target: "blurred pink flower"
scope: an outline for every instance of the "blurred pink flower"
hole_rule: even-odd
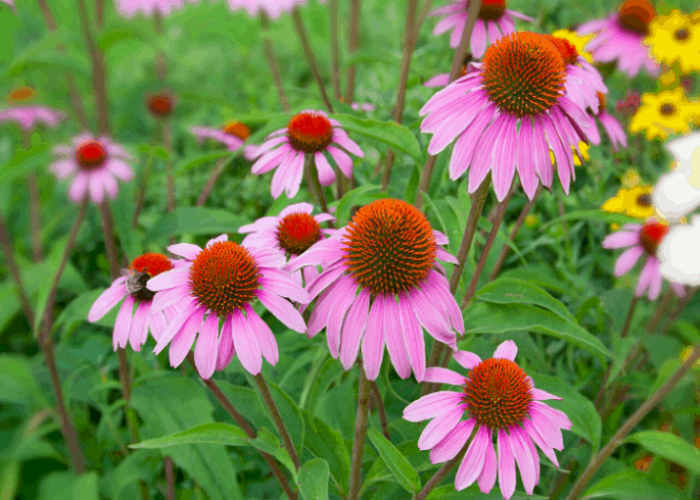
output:
[[[279,18],[282,13],[288,12],[297,6],[302,6],[307,4],[307,0],[226,0],[230,9],[233,11],[244,9],[251,17],[255,17],[264,12],[268,16],[273,19]],[[318,0],[323,4],[327,3],[327,0]]]
[[[11,107],[0,109],[0,123],[8,121],[13,121],[17,123],[26,131],[30,131],[41,122],[52,128],[56,127],[60,121],[65,118],[65,114],[60,111],[51,109],[47,107],[29,104],[36,98],[37,94],[36,90],[26,86],[22,86],[12,90],[8,97]]]
[[[306,332],[306,325],[301,315],[285,297],[302,304],[309,303],[308,293],[280,268],[286,261],[277,250],[266,248],[249,248],[230,241],[225,234],[209,241],[204,249],[189,243],[176,244],[168,247],[169,251],[186,259],[185,265],[152,278],[147,284],[147,289],[157,293],[153,300],[153,310],[158,311],[174,305],[180,311],[160,337],[154,351],[158,354],[170,343],[169,357],[171,366],[178,367],[188,354],[198,333],[194,354],[195,364],[202,378],[209,379],[215,370],[224,370],[236,353],[244,368],[253,375],[260,374],[263,358],[274,366],[279,358],[277,342],[271,330],[253,309],[252,304],[256,299],[288,328],[301,333]],[[223,321],[220,337],[219,321]]]
[[[16,8],[14,4],[14,0],[0,0],[0,2],[2,2],[8,5],[15,11],[16,11]]]
[[[442,391],[422,397],[405,408],[403,414],[405,420],[416,422],[432,419],[422,432],[417,444],[420,450],[431,450],[430,459],[433,464],[446,462],[457,456],[472,435],[472,440],[455,476],[455,490],[460,491],[477,482],[482,493],[488,494],[495,485],[497,476],[501,493],[506,500],[512,498],[516,485],[516,462],[519,469],[525,491],[531,495],[540,478],[540,460],[535,445],[558,467],[558,462],[554,450],[563,450],[562,429],[570,430],[572,425],[566,414],[547,405],[541,401],[561,398],[534,387],[533,380],[514,362],[517,352],[516,344],[509,340],[499,345],[492,358],[482,361],[476,354],[466,351],[457,351],[453,357],[462,367],[469,371],[466,376],[445,368],[427,368],[424,381],[464,387],[462,392]],[[496,437],[496,452],[492,443]]]
[[[71,200],[75,203],[80,203],[88,194],[93,203],[100,204],[105,200],[105,195],[111,199],[115,199],[118,191],[117,179],[127,182],[132,180],[134,173],[127,161],[134,159],[123,147],[113,142],[108,137],[100,137],[96,141],[90,133],[84,133],[74,138],[70,146],[56,146],[52,152],[59,157],[49,168],[59,180],[73,176],[68,193]]]
[[[505,9],[506,0],[482,0],[479,14],[470,39],[470,49],[474,59],[481,59],[484,55],[486,48],[502,37],[515,32],[514,18],[519,18],[527,21],[534,22],[533,18],[524,15],[516,11]],[[467,19],[467,13],[469,6],[469,0],[450,0],[450,4],[433,10],[429,15],[434,16],[446,16],[437,23],[433,31],[433,35],[439,35],[451,30],[450,43],[451,48],[457,48],[461,39]]]
[[[589,108],[589,113],[597,119],[603,127],[609,138],[615,151],[620,147],[627,148],[627,139],[625,130],[615,117],[606,110],[606,99],[603,93],[599,92],[597,93],[599,101],[598,111],[596,112]],[[601,140],[600,133],[594,120],[592,126],[584,132],[592,144],[599,144]]]
[[[353,161],[344,150],[363,158],[364,154],[357,144],[349,138],[339,122],[321,111],[308,110],[300,113],[292,118],[287,127],[273,132],[259,148],[257,154],[262,155],[251,168],[252,174],[261,175],[277,167],[271,183],[271,192],[274,199],[278,198],[284,191],[290,199],[298,193],[304,171],[305,156],[309,155],[313,156],[321,185],[328,186],[336,180],[335,172],[323,153],[328,152],[346,178],[352,177]]]
[[[129,18],[140,12],[147,17],[157,13],[163,16],[167,16],[175,10],[181,10],[185,4],[185,0],[121,0],[116,0],[117,8],[118,12]],[[198,3],[200,0],[186,0],[188,3]]]
[[[249,129],[242,123],[235,121],[227,121],[222,129],[218,129],[211,127],[191,127],[190,131],[201,141],[207,138],[212,139],[226,146],[229,151],[236,151],[243,146],[243,155],[247,160],[252,161],[258,156],[257,151],[259,146],[252,144],[243,145],[248,138],[250,135]]]
[[[369,112],[373,111],[377,109],[376,105],[369,103],[363,103],[361,104],[356,102],[351,105],[352,109],[356,110],[357,111]]]

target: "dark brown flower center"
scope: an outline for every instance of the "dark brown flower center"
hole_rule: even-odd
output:
[[[618,8],[618,18],[621,25],[631,31],[644,35],[648,35],[649,31],[649,26],[651,22],[656,16],[656,12],[654,6],[647,0],[627,0]]]
[[[659,110],[662,115],[666,116],[670,116],[676,113],[676,106],[670,103],[665,103],[660,106]]]
[[[686,28],[681,28],[683,29],[676,30],[674,33],[674,38],[679,41],[685,41],[690,37],[690,33],[689,32]]]
[[[164,255],[157,253],[148,253],[135,258],[131,263],[128,270],[122,271],[126,278],[126,291],[139,301],[151,301],[156,293],[145,287],[149,279],[173,268],[171,261]]]
[[[646,193],[639,195],[636,200],[636,203],[640,206],[647,208],[645,207],[650,207],[652,204],[652,198],[650,193]]]
[[[96,140],[87,140],[79,144],[76,149],[76,161],[82,169],[89,171],[101,167],[107,159],[107,154],[106,149],[102,143]]]
[[[506,0],[482,0],[478,17],[484,20],[497,20],[501,18],[505,11],[506,5]]]

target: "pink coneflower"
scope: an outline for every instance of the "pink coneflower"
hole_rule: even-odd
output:
[[[251,168],[252,173],[260,175],[278,167],[272,179],[271,190],[273,198],[278,198],[284,190],[290,199],[298,193],[304,169],[306,155],[313,156],[321,185],[327,186],[333,183],[337,176],[323,153],[328,152],[344,175],[350,179],[353,169],[353,161],[345,151],[364,158],[364,154],[355,142],[350,139],[337,120],[330,118],[324,112],[309,110],[300,113],[292,118],[286,128],[274,131],[260,147],[257,153],[261,156]]]
[[[356,110],[357,111],[370,112],[376,110],[376,105],[369,103],[356,103],[356,102],[351,105],[352,109]]]
[[[336,229],[323,229],[320,224],[327,221],[334,221],[335,217],[326,213],[312,216],[313,208],[311,204],[303,202],[291,205],[282,210],[278,216],[272,216],[262,217],[252,224],[240,227],[238,232],[243,234],[250,233],[242,240],[242,245],[249,247],[274,249],[287,259],[292,259],[302,254],[319,241],[335,233]],[[316,267],[310,266],[292,274],[300,285],[313,281],[319,274]]]
[[[306,266],[323,265],[323,272],[307,288],[311,299],[321,294],[309,319],[307,335],[314,336],[325,327],[331,356],[340,359],[345,369],[349,370],[356,360],[361,344],[365,373],[373,381],[379,373],[386,344],[393,365],[400,377],[407,378],[413,369],[416,379],[421,381],[425,372],[425,348],[421,325],[436,339],[456,348],[456,331],[464,333],[464,326],[460,310],[449,290],[449,285],[436,259],[456,264],[456,259],[439,246],[448,243],[447,237],[433,229],[420,211],[403,200],[381,199],[359,209],[349,224],[327,239],[320,241],[299,257],[291,261],[285,269],[295,271]]]
[[[149,112],[153,117],[161,119],[168,118],[171,114],[175,106],[176,100],[175,96],[171,93],[167,91],[157,93],[148,95],[146,101],[146,106]]]
[[[540,463],[535,443],[558,468],[558,463],[554,450],[563,450],[562,429],[569,430],[573,426],[566,415],[540,401],[561,398],[534,387],[533,380],[514,362],[518,346],[512,341],[506,341],[498,346],[492,358],[482,361],[476,354],[465,351],[457,351],[453,357],[461,366],[470,371],[466,377],[446,368],[427,368],[425,381],[463,386],[463,392],[442,391],[425,396],[405,408],[403,418],[412,422],[433,419],[425,428],[418,442],[419,450],[431,449],[430,459],[433,464],[446,462],[456,457],[472,435],[472,440],[456,474],[455,489],[461,491],[477,481],[481,492],[490,493],[498,477],[500,491],[506,500],[510,499],[516,487],[516,461],[526,491],[530,496],[539,481]],[[496,438],[496,452],[492,445]]]
[[[285,262],[279,252],[268,248],[249,248],[229,241],[225,234],[209,241],[204,249],[192,244],[183,243],[170,246],[167,250],[188,260],[183,266],[155,277],[147,283],[147,289],[157,292],[152,307],[157,311],[169,306],[176,306],[180,310],[159,339],[154,352],[159,353],[170,343],[170,366],[178,367],[188,354],[199,332],[194,354],[195,363],[202,378],[210,378],[214,371],[224,369],[236,353],[244,368],[253,375],[260,374],[263,356],[273,366],[279,359],[277,343],[271,330],[253,309],[252,304],[256,298],[276,317],[290,329],[302,333],[307,329],[301,315],[285,297],[303,304],[309,303],[308,294],[290,276],[279,269]],[[219,337],[219,320],[224,323]]]
[[[606,99],[604,93],[598,92],[597,94],[599,101],[598,111],[596,112],[589,108],[588,112],[600,122],[607,134],[612,144],[614,150],[617,151],[620,147],[627,148],[627,137],[624,129],[614,116],[607,111],[606,106]],[[592,126],[586,130],[586,137],[594,144],[599,144],[601,139],[599,131],[594,120]]]
[[[147,253],[136,258],[132,261],[128,269],[122,269],[122,276],[114,281],[98,298],[92,306],[88,315],[88,322],[95,322],[99,320],[124,299],[115,322],[113,333],[113,345],[115,352],[118,348],[126,348],[127,341],[137,353],[146,341],[149,329],[156,342],[165,330],[167,321],[172,320],[178,311],[171,307],[162,312],[152,310],[153,298],[155,294],[146,288],[146,282],[151,278],[176,267],[180,264],[159,253]],[[133,306],[137,306],[135,314]]]
[[[106,196],[111,199],[116,199],[118,189],[116,178],[128,183],[133,177],[133,171],[125,160],[133,160],[132,156],[121,146],[113,142],[108,138],[103,136],[96,140],[90,133],[84,133],[74,138],[72,146],[56,146],[52,152],[60,158],[49,167],[59,180],[74,175],[68,193],[71,200],[75,203],[79,203],[89,194],[90,199],[97,204],[101,204]]]
[[[214,140],[226,146],[229,151],[236,151],[247,141],[250,136],[250,132],[247,126],[240,122],[234,120],[230,120],[225,123],[221,130],[209,127],[191,127],[190,130],[200,141],[209,138]],[[243,155],[247,160],[252,161],[259,155],[257,153],[259,146],[252,144],[246,144],[243,148]]]
[[[482,0],[477,20],[472,33],[469,46],[474,59],[481,59],[484,55],[487,46],[492,45],[503,36],[507,36],[515,31],[515,23],[513,18],[534,22],[533,18],[524,15],[516,11],[506,9],[506,0]],[[437,23],[433,31],[433,35],[439,35],[451,30],[450,43],[451,48],[457,48],[461,39],[467,20],[467,14],[469,6],[469,0],[448,0],[452,3],[434,10],[428,15],[435,16],[447,16]]]
[[[481,184],[490,171],[498,201],[502,201],[510,190],[517,167],[523,189],[531,200],[540,182],[549,189],[553,180],[553,167],[549,157],[549,150],[553,150],[559,175],[564,191],[568,194],[571,181],[575,175],[572,149],[577,151],[582,137],[578,129],[589,127],[591,118],[563,91],[567,76],[564,62],[556,47],[542,35],[526,32],[519,32],[504,37],[488,48],[482,63],[470,63],[467,74],[435,94],[421,110],[419,115],[427,115],[421,125],[421,132],[434,134],[427,151],[435,156],[456,139],[449,166],[450,178],[456,180],[469,168],[469,192],[473,193]]]
[[[655,7],[647,0],[627,0],[619,7],[618,12],[612,14],[606,19],[589,21],[581,25],[577,31],[580,34],[596,33],[595,37],[585,46],[592,54],[595,62],[611,62],[616,61],[618,68],[632,78],[639,72],[642,67],[652,76],[656,76],[659,71],[659,64],[651,57],[649,48],[642,43],[649,31],[649,25],[656,15]]]
[[[140,12],[146,16],[150,16],[154,14],[158,14],[165,17],[175,10],[181,10],[185,4],[185,0],[121,0],[116,0],[117,8],[118,12],[129,18],[133,17],[136,13]],[[188,3],[198,3],[199,0],[186,0]]]
[[[10,92],[9,100],[13,107],[0,109],[0,123],[8,121],[13,121],[17,123],[27,132],[32,130],[36,126],[41,123],[53,128],[57,126],[59,122],[65,118],[65,114],[60,111],[41,106],[27,104],[33,101],[37,94],[35,90],[28,87],[20,87]]]
[[[669,226],[651,219],[644,224],[625,224],[621,230],[607,236],[601,245],[607,249],[629,248],[617,260],[614,271],[615,276],[621,276],[630,271],[641,257],[646,255],[646,260],[638,281],[635,292],[635,297],[642,297],[648,290],[648,298],[653,301],[658,297],[662,287],[662,276],[660,272],[660,263],[657,257],[657,251],[660,244],[669,231]],[[670,284],[675,293],[681,297],[685,295],[684,287],[677,283],[671,282]]]
[[[295,6],[302,6],[307,4],[307,0],[227,0],[229,8],[233,11],[244,9],[251,17],[255,17],[262,13],[274,19],[279,18],[282,13],[291,11]],[[324,5],[328,0],[318,0]]]

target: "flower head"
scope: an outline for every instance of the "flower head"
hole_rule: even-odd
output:
[[[640,297],[647,293],[650,300],[656,300],[662,288],[662,276],[660,272],[660,265],[657,255],[657,250],[669,231],[669,225],[651,219],[643,224],[625,224],[621,230],[607,236],[601,245],[607,249],[628,248],[618,259],[615,265],[614,275],[619,277],[630,271],[642,256],[646,257],[645,262],[636,287],[635,296]],[[681,296],[685,294],[683,287],[677,283],[671,282],[672,287],[677,295]]]
[[[594,62],[617,62],[618,68],[632,78],[639,72],[642,67],[651,75],[656,76],[659,71],[659,66],[654,59],[650,56],[648,47],[643,44],[644,39],[648,33],[650,23],[657,14],[653,6],[648,0],[625,0],[620,6],[617,12],[612,14],[606,19],[589,21],[581,25],[577,31],[581,35],[594,33],[595,37],[585,46],[593,55]]]
[[[582,57],[589,63],[593,63],[593,57],[591,53],[585,49],[586,44],[595,36],[591,34],[586,36],[582,36],[570,30],[563,29],[561,30],[557,30],[552,33],[552,36],[558,38],[566,40],[574,46],[578,54]]]
[[[365,372],[372,381],[377,377],[383,359],[384,345],[388,348],[391,360],[399,376],[407,379],[412,369],[418,381],[422,380],[425,369],[425,348],[421,325],[435,338],[454,347],[456,341],[456,332],[464,333],[464,326],[461,313],[451,293],[443,271],[435,259],[455,264],[457,260],[439,246],[448,243],[445,236],[433,230],[425,217],[418,209],[401,200],[381,199],[363,207],[357,212],[350,223],[327,239],[320,241],[288,264],[287,269],[293,272],[306,266],[322,266],[323,270],[316,280],[306,285],[311,299],[319,297],[309,319],[308,335],[314,336],[325,327],[330,351],[334,359],[339,357],[346,371],[355,363],[361,345]]]
[[[157,118],[168,118],[172,112],[175,105],[175,96],[169,92],[164,91],[155,94],[149,95],[146,101],[147,108],[151,115]]]
[[[323,111],[303,111],[292,118],[286,128],[278,130],[269,135],[258,151],[258,155],[262,155],[251,168],[252,173],[260,175],[277,168],[272,180],[271,189],[273,198],[278,198],[284,190],[290,199],[298,193],[307,156],[312,158],[318,171],[318,177],[321,185],[327,186],[335,182],[336,176],[324,153],[328,153],[338,166],[341,172],[348,178],[352,176],[353,162],[345,151],[349,152],[359,157],[364,157],[364,153],[355,142],[350,139],[338,121],[328,117]]]
[[[662,216],[670,220],[677,220],[687,215],[700,206],[700,133],[696,132],[667,143],[666,147],[672,153],[679,165],[677,169],[662,176],[655,187],[653,194],[654,205]]]
[[[506,9],[506,0],[482,0],[478,18],[474,26],[469,45],[473,56],[477,59],[481,59],[484,55],[487,46],[493,44],[502,37],[515,32],[515,18],[533,22],[533,18],[524,15],[516,11]],[[467,20],[467,14],[469,6],[469,0],[450,0],[451,4],[435,9],[429,14],[433,16],[446,16],[435,25],[433,35],[439,35],[451,30],[450,43],[451,48],[457,48],[461,39]]]
[[[631,217],[645,220],[654,215],[656,211],[652,202],[652,195],[653,187],[645,184],[639,184],[631,188],[621,188],[613,198],[609,199],[602,205],[601,209],[607,212],[624,214]]]
[[[413,422],[433,419],[425,428],[418,442],[419,450],[431,450],[430,459],[433,464],[442,463],[453,459],[473,436],[455,477],[455,489],[461,491],[477,481],[481,492],[489,494],[498,479],[501,494],[507,500],[513,495],[516,484],[516,462],[526,491],[530,495],[539,481],[540,463],[535,444],[558,467],[557,459],[554,450],[563,450],[562,429],[570,430],[572,425],[566,414],[547,405],[541,401],[561,398],[534,387],[533,381],[515,361],[517,347],[513,341],[506,341],[498,346],[492,358],[482,361],[476,354],[466,351],[457,351],[453,357],[460,365],[469,371],[466,376],[445,368],[427,368],[424,381],[462,386],[462,392],[445,391],[433,393],[414,402],[404,409],[403,418]],[[493,442],[495,437],[496,451]]]
[[[243,155],[247,160],[252,161],[258,156],[258,150],[259,146],[252,144],[244,144],[250,136],[250,131],[246,125],[238,121],[233,120],[229,120],[219,129],[208,127],[191,127],[190,131],[201,141],[205,139],[212,139],[227,147],[229,151],[236,151],[243,146]]]
[[[73,178],[68,193],[71,200],[75,203],[80,203],[88,194],[93,203],[100,204],[105,200],[105,196],[111,199],[115,199],[118,191],[117,178],[127,183],[133,179],[133,171],[126,161],[134,159],[123,147],[113,142],[108,137],[102,137],[95,139],[88,132],[74,138],[71,146],[57,146],[52,151],[59,158],[49,167],[59,180],[72,176]]]
[[[115,351],[119,348],[125,348],[128,342],[134,350],[138,352],[146,341],[149,329],[156,342],[165,330],[167,322],[173,319],[177,312],[176,308],[167,308],[163,311],[154,311],[151,306],[155,294],[146,288],[146,282],[151,278],[174,268],[179,265],[179,261],[174,261],[161,254],[155,253],[148,253],[135,258],[127,269],[122,269],[122,276],[114,281],[111,286],[104,291],[93,304],[88,314],[88,321],[95,322],[103,317],[120,302],[124,300],[115,321],[113,333],[113,346]]]
[[[644,131],[648,139],[658,138],[664,140],[672,133],[683,133],[689,131],[689,124],[696,116],[700,115],[700,104],[689,102],[680,88],[672,91],[664,91],[657,94],[646,93],[642,97],[642,105],[633,117],[630,123],[630,132],[637,132]]]
[[[672,228],[658,247],[658,257],[661,263],[660,268],[661,275],[666,279],[696,287],[700,285],[700,259],[698,259],[698,248],[700,248],[700,216],[694,216],[689,224],[677,225]]]
[[[182,266],[151,279],[147,284],[148,290],[156,293],[152,306],[157,311],[175,305],[180,312],[170,323],[156,345],[155,352],[159,353],[170,343],[170,366],[178,367],[188,354],[198,334],[194,355],[197,368],[202,378],[210,378],[215,369],[224,370],[236,353],[244,368],[254,376],[260,373],[263,358],[273,365],[279,360],[277,344],[271,330],[252,308],[253,303],[258,300],[276,317],[290,329],[303,333],[307,328],[301,315],[285,297],[300,303],[308,303],[308,294],[287,274],[279,270],[285,259],[275,250],[264,248],[251,248],[229,241],[225,234],[209,241],[204,249],[192,244],[183,243],[170,246],[169,251],[186,259]]]
[[[227,0],[227,4],[232,11],[243,9],[252,17],[256,17],[262,13],[273,19],[279,18],[282,13],[288,12],[297,6],[302,6],[307,4],[307,0]],[[325,5],[328,0],[318,0]]]
[[[650,34],[645,40],[645,44],[651,48],[651,53],[657,60],[670,66],[677,63],[683,73],[689,74],[700,69],[700,25],[693,22],[690,16],[683,15],[677,10],[673,10],[669,15],[656,17],[650,24]]]
[[[65,118],[65,114],[60,111],[41,106],[31,104],[37,96],[37,92],[31,88],[22,86],[15,89],[10,93],[8,97],[11,107],[0,110],[0,123],[7,121],[13,121],[17,123],[26,131],[30,131],[37,125],[42,123],[53,128],[57,126],[59,122]]]
[[[128,18],[131,18],[139,12],[146,16],[150,16],[155,14],[163,16],[167,16],[176,10],[181,10],[184,6],[185,0],[116,0],[118,12]],[[188,3],[198,3],[199,0],[186,0]]]
[[[566,65],[556,46],[540,34],[519,32],[504,37],[489,47],[481,64],[471,63],[467,74],[434,95],[419,113],[427,116],[420,126],[423,133],[434,133],[427,152],[435,156],[457,138],[449,165],[450,179],[457,179],[469,168],[469,193],[474,192],[490,172],[498,200],[503,200],[511,187],[516,167],[524,190],[531,199],[540,181],[545,187],[552,188],[553,170],[548,153],[550,149],[554,152],[559,175],[566,194],[575,175],[572,148],[578,150],[582,137],[579,131],[590,126],[591,120],[583,108],[575,103],[565,92],[567,77]]]

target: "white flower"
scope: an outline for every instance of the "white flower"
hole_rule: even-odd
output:
[[[675,221],[688,214],[700,206],[700,133],[693,133],[668,143],[667,148],[673,154],[679,165],[677,169],[661,177],[654,190],[652,198],[658,213],[668,220]]]
[[[661,263],[660,270],[662,276],[671,281],[689,285],[700,286],[700,216],[694,216],[690,224],[674,226],[662,241],[657,250],[657,257]]]

